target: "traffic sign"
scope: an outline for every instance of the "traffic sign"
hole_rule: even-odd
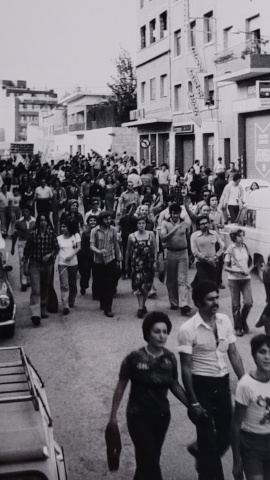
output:
[[[145,149],[149,148],[150,144],[150,141],[147,139],[142,139],[140,142],[141,147],[144,149]]]

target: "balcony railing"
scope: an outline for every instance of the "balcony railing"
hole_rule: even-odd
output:
[[[69,130],[70,132],[74,131],[85,130],[85,123],[77,123],[69,125]]]
[[[56,135],[67,134],[68,132],[68,127],[66,126],[62,127],[54,127],[54,134]]]
[[[258,39],[254,40],[250,40],[219,52],[215,56],[214,61],[217,71],[216,76],[218,77],[225,76],[224,80],[233,80],[237,81],[242,79],[249,78],[253,76],[265,73],[270,73],[270,45],[269,40],[261,40]]]

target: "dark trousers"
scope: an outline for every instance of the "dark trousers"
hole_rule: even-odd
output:
[[[136,466],[136,471],[134,476],[134,480],[162,480],[162,475],[159,462],[160,460],[161,450],[170,421],[170,412],[163,414],[135,414],[127,412],[127,422],[128,430],[135,448]]]
[[[252,307],[253,303],[252,293],[251,286],[251,279],[241,280],[229,280],[229,286],[231,294],[232,304],[232,310],[234,321],[235,330],[242,329],[246,332],[248,331],[247,318]],[[243,305],[241,310],[241,305],[240,301],[241,293],[243,298]]]
[[[117,261],[113,260],[107,264],[93,263],[93,279],[95,283],[97,290],[97,295],[100,300],[100,304],[101,308],[108,312],[112,310],[113,297],[115,293],[116,289],[117,281],[117,273],[116,262]]]
[[[239,212],[239,206],[237,205],[228,205],[228,209],[230,214],[231,219],[231,223],[235,223]]]
[[[128,237],[122,237],[122,273],[123,275],[127,274],[125,267],[126,251],[127,249]]]
[[[207,412],[207,416],[202,416],[196,426],[197,432],[198,456],[198,464],[199,480],[224,480],[224,477],[221,460],[221,456],[226,452],[230,444],[230,431],[232,410],[230,389],[229,382],[229,374],[222,377],[210,377],[195,375],[193,377],[193,386],[198,401]]]
[[[95,282],[95,278],[93,274],[93,258],[91,258],[85,255],[80,251],[77,255],[78,259],[78,267],[81,278],[80,279],[80,287],[83,291],[89,288],[89,283],[91,276],[91,271],[92,273],[92,293],[93,297],[98,298],[98,294],[97,289]]]
[[[191,285],[192,289],[196,283],[202,281],[206,280],[210,280],[216,283],[217,283],[217,267],[215,267],[206,262],[201,262],[197,261],[196,266],[197,272]]]

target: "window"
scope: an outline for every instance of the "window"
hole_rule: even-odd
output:
[[[224,49],[228,49],[230,45],[231,35],[232,27],[229,27],[223,30],[223,47]]]
[[[160,20],[160,38],[165,38],[163,37],[167,36],[167,11],[166,11],[162,13],[159,18]]]
[[[188,83],[187,87],[188,93],[193,93],[193,85],[191,81],[188,81]],[[191,106],[192,107],[190,103],[189,96],[187,96],[187,110],[191,110]]]
[[[181,55],[181,31],[180,29],[176,31],[175,30],[174,37],[174,56],[176,57]]]
[[[160,97],[163,98],[168,96],[168,78],[167,74],[165,74],[160,77]]]
[[[204,43],[208,43],[212,41],[213,37],[213,11],[210,11],[210,12],[204,15]]]
[[[141,49],[145,48],[146,46],[146,26],[142,26],[144,27],[141,27],[140,31],[141,37]]]
[[[256,210],[247,209],[247,226],[251,227],[256,228]]]
[[[192,21],[190,24],[190,47],[194,47],[196,44],[196,21]]]
[[[247,224],[247,207],[245,206],[243,206],[240,211],[237,218],[237,225],[244,226],[248,225]]]
[[[214,84],[213,75],[209,75],[204,78],[204,83],[205,101],[205,105],[206,105],[210,106],[215,104],[215,97]]]
[[[156,40],[156,21],[154,18],[150,23],[149,25],[150,29],[150,44],[153,44]]]
[[[145,94],[146,86],[146,82],[141,82],[141,103],[145,103]]]
[[[140,0],[140,8],[143,8],[144,6],[144,0]]]
[[[174,86],[174,111],[176,112],[180,112],[182,108],[182,85],[180,84]]]
[[[140,31],[141,39],[141,49],[145,48],[146,46],[146,26],[142,26],[144,27],[141,27]]]
[[[156,80],[157,79],[153,78],[151,79],[150,80],[150,100],[153,101],[156,99]]]

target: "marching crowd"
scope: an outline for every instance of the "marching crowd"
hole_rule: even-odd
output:
[[[31,288],[30,299],[31,321],[35,327],[56,308],[57,298],[54,289],[55,264],[57,260],[63,315],[68,315],[76,303],[78,271],[81,296],[85,294],[91,283],[92,300],[97,301],[107,317],[113,317],[113,303],[119,280],[131,279],[131,288],[138,301],[137,317],[143,319],[143,336],[148,345],[124,358],[114,396],[108,431],[114,440],[117,433],[117,411],[129,379],[131,388],[127,411],[127,424],[135,448],[137,469],[134,480],[161,480],[160,455],[170,418],[167,394],[168,388],[187,407],[190,419],[196,424],[197,439],[188,449],[195,456],[200,480],[224,480],[221,457],[232,441],[235,478],[242,478],[243,467],[248,480],[270,480],[268,445],[270,438],[269,400],[270,362],[270,318],[269,307],[264,310],[258,326],[265,326],[266,335],[262,334],[252,338],[251,348],[256,367],[253,373],[245,374],[241,358],[235,345],[236,336],[243,336],[249,332],[247,319],[253,303],[250,272],[253,266],[249,250],[244,241],[244,232],[240,228],[231,232],[231,245],[226,249],[220,232],[228,221],[234,223],[245,198],[240,175],[233,162],[227,170],[220,157],[212,170],[201,165],[197,159],[187,172],[176,170],[171,176],[167,163],[157,167],[155,162],[148,164],[143,160],[139,164],[125,152],[120,156],[110,153],[104,158],[93,152],[85,156],[77,154],[66,161],[42,165],[39,156],[34,156],[28,164],[17,164],[11,159],[0,161],[0,215],[2,235],[12,239],[11,255],[15,253],[16,243],[19,258],[21,291]],[[173,354],[164,347],[172,324],[164,312],[147,312],[147,299],[158,295],[155,283],[155,271],[163,282],[165,277],[170,310],[179,310],[182,316],[190,317],[193,302],[199,311],[181,326],[178,337],[181,369],[184,388],[178,383],[177,363]],[[223,281],[224,269],[228,274],[234,329],[228,316],[218,313],[219,290],[224,288]],[[228,369],[225,361],[227,355],[239,380],[233,421]],[[270,296],[269,283],[270,259],[264,275],[268,302]],[[196,273],[190,285],[188,278],[189,268],[195,262]],[[250,190],[260,188],[254,181]]]

